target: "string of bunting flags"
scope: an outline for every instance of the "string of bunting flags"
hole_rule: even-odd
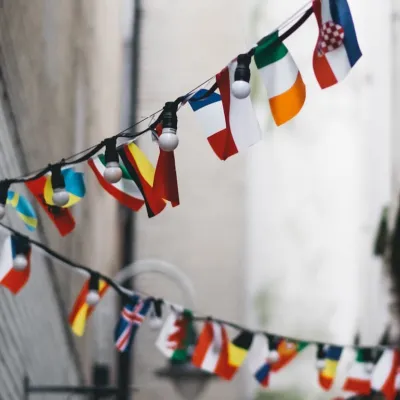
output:
[[[309,2],[271,33],[260,40],[248,52],[240,54],[215,75],[186,94],[166,103],[163,108],[126,129],[77,154],[20,177],[3,179],[0,183],[0,218],[4,217],[7,204],[12,206],[29,231],[35,230],[38,223],[37,214],[29,199],[10,187],[22,182],[63,237],[75,229],[75,221],[70,209],[84,198],[86,192],[84,174],[75,170],[74,165],[87,163],[103,188],[123,205],[137,212],[144,206],[149,217],[154,217],[163,211],[169,202],[173,208],[180,204],[174,153],[179,143],[177,133],[179,108],[189,105],[203,129],[210,146],[219,159],[224,160],[247,149],[262,139],[261,131],[250,97],[251,64],[252,60],[267,92],[271,112],[276,125],[280,126],[291,120],[301,111],[306,99],[306,87],[299,69],[284,41],[293,34],[314,14],[318,25],[312,63],[315,76],[322,89],[331,87],[344,79],[362,56],[347,0],[315,0]],[[400,385],[399,373],[400,359],[399,349],[389,345],[385,334],[378,346],[343,345],[306,341],[265,332],[255,332],[228,321],[195,315],[193,311],[160,299],[127,290],[108,277],[85,266],[76,263],[14,229],[0,223],[10,234],[3,244],[0,255],[0,284],[15,294],[19,293],[30,279],[32,245],[70,267],[88,275],[69,317],[72,330],[77,336],[83,336],[87,322],[99,302],[111,286],[125,302],[115,329],[115,346],[119,352],[129,352],[136,333],[147,316],[152,327],[160,330],[156,345],[163,354],[175,362],[190,362],[196,367],[226,380],[233,378],[251,351],[256,337],[260,337],[263,342],[263,349],[251,363],[250,368],[256,380],[264,387],[268,387],[271,376],[284,368],[306,348],[315,347],[317,376],[320,385],[325,391],[332,388],[343,349],[349,347],[355,350],[356,356],[342,389],[350,395],[380,391],[389,399],[393,399]],[[147,132],[151,133],[159,148],[159,156],[155,167],[134,141]],[[136,133],[136,126],[151,118],[156,118],[146,129]],[[237,336],[230,337],[227,327],[237,331]],[[162,317],[166,309],[169,313],[164,323]],[[198,336],[196,326],[200,324],[201,328]]]
[[[163,211],[169,202],[173,207],[180,205],[177,174],[174,154],[179,142],[177,132],[178,120],[177,113],[182,106],[189,105],[204,130],[208,142],[218,158],[224,160],[248,148],[262,139],[261,131],[250,97],[251,64],[252,59],[267,91],[272,115],[277,126],[287,123],[300,112],[306,100],[306,86],[299,70],[284,41],[293,34],[314,14],[319,27],[313,57],[313,66],[316,78],[321,88],[331,87],[345,78],[361,56],[350,10],[346,0],[316,0],[309,2],[271,33],[263,38],[246,53],[240,54],[219,72],[186,94],[166,103],[163,108],[130,127],[86,150],[36,171],[16,178],[8,178],[0,181],[0,218],[4,217],[6,205],[12,205],[28,230],[35,230],[38,223],[36,212],[29,199],[11,188],[14,184],[23,183],[62,236],[68,235],[75,229],[75,221],[70,209],[84,198],[86,192],[84,174],[75,170],[74,165],[87,163],[102,187],[122,204],[136,212],[145,206],[149,217],[154,217]],[[155,168],[142,150],[136,144],[134,140],[149,131],[159,147],[159,155]],[[146,129],[136,133],[136,125],[155,117]],[[120,138],[126,142],[119,143]]]
[[[0,284],[16,295],[25,285],[30,277],[32,247],[39,249],[51,257],[70,267],[88,275],[77,297],[69,317],[69,322],[74,335],[83,336],[87,322],[101,300],[111,287],[123,298],[123,306],[116,324],[114,336],[116,349],[120,352],[129,352],[137,332],[147,317],[150,328],[160,330],[155,346],[167,357],[177,363],[190,362],[196,367],[225,380],[231,380],[247,359],[251,360],[247,365],[254,377],[262,387],[268,387],[272,376],[287,366],[306,348],[314,347],[316,359],[316,376],[322,389],[328,391],[332,388],[342,353],[345,348],[352,348],[355,353],[355,359],[348,372],[342,389],[350,395],[370,394],[374,391],[383,393],[387,399],[394,399],[395,394],[400,388],[400,349],[389,344],[389,333],[388,328],[383,334],[379,344],[375,346],[359,346],[357,337],[354,344],[337,344],[294,338],[274,333],[251,330],[235,323],[208,316],[195,315],[193,311],[168,301],[124,288],[108,277],[83,265],[78,264],[63,256],[41,243],[29,238],[9,226],[0,223],[1,228],[11,233],[4,242],[0,256]],[[262,349],[258,349],[254,358],[254,344],[257,337],[262,343]],[[236,333],[232,337],[226,328],[232,328]],[[200,334],[197,334],[196,324],[201,324]],[[253,352],[253,357],[247,357]]]

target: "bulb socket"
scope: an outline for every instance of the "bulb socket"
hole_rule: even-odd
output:
[[[64,190],[65,188],[65,180],[61,170],[61,165],[59,164],[54,166],[53,165],[51,172],[51,184],[54,192],[55,189],[60,189]]]
[[[14,243],[15,247],[15,251],[16,255],[22,255],[26,256],[29,254],[31,247],[29,241],[26,237],[19,235],[12,235],[12,239]]]
[[[9,182],[5,180],[6,181],[0,181],[0,204],[5,205],[7,204],[8,191],[10,187],[10,183]]]
[[[113,163],[117,163],[119,166],[119,158],[118,153],[116,147],[117,139],[115,138],[110,138],[105,140],[106,145],[104,157],[105,157],[105,162],[106,164]]]
[[[234,75],[234,80],[237,81],[241,81],[250,82],[251,73],[250,70],[251,56],[247,54],[240,54],[237,58],[237,64]]]
[[[167,102],[164,107],[162,117],[162,121],[163,133],[165,128],[166,129],[170,128],[174,129],[176,134],[178,121],[177,116],[177,104],[174,102]]]

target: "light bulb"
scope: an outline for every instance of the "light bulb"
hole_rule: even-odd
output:
[[[157,330],[161,328],[163,323],[162,319],[155,316],[151,316],[153,317],[149,318],[149,326],[151,330]]]
[[[325,365],[325,360],[321,359],[318,359],[316,363],[316,366],[318,370],[320,370],[324,369]]]
[[[279,354],[277,350],[273,350],[269,352],[268,356],[268,360],[270,364],[276,363],[279,359]]]
[[[0,204],[0,220],[4,218],[6,211],[6,209],[5,204]]]
[[[232,92],[234,96],[238,99],[244,99],[248,97],[250,95],[251,89],[250,83],[242,80],[239,80],[232,83]]]
[[[372,372],[374,368],[374,364],[371,362],[367,362],[365,366],[365,369],[367,373],[372,373]]]
[[[13,268],[18,271],[22,271],[25,270],[28,265],[28,261],[25,255],[21,254],[17,254],[13,261]]]
[[[62,207],[66,205],[69,201],[70,196],[68,192],[64,189],[66,188],[56,188],[53,190],[53,194],[52,199],[55,205],[59,207]]]
[[[87,304],[92,306],[96,305],[99,301],[100,300],[100,296],[98,292],[99,291],[91,290],[90,290],[87,295],[86,298],[86,302]]]
[[[176,133],[176,129],[172,128],[163,128],[162,133],[159,138],[159,141],[158,139],[160,149],[167,152],[174,151],[177,147],[179,143],[179,138],[178,138]]]
[[[114,184],[120,181],[122,177],[122,171],[120,167],[118,162],[113,161],[106,163],[106,168],[103,175],[107,182]]]

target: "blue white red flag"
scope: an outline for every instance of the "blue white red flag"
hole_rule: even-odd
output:
[[[320,85],[323,89],[334,85],[344,79],[362,55],[357,39],[356,33],[350,9],[347,0],[313,0],[313,8],[319,29],[319,34],[313,57],[313,66],[315,75]]]
[[[150,299],[143,299],[137,295],[133,295],[132,300],[129,304],[125,305],[121,312],[120,318],[115,329],[115,343],[116,347],[119,352],[125,352],[129,351],[135,335],[146,316],[150,308],[152,300]]]

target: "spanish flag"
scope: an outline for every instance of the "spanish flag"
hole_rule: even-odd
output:
[[[321,371],[319,375],[319,382],[322,388],[326,390],[330,390],[333,384],[336,374],[337,367],[341,356],[342,351],[342,347],[334,346],[329,346],[326,351],[325,362],[325,367]]]
[[[159,191],[154,189],[154,181],[155,171],[153,166],[144,154],[135,143],[132,142],[123,146],[119,151],[120,157],[125,167],[132,179],[136,184],[143,196],[149,217],[153,217],[163,211],[166,205],[166,201],[161,196]]]
[[[75,335],[79,336],[83,336],[85,330],[86,322],[94,310],[95,306],[91,306],[86,303],[86,298],[89,291],[89,278],[83,286],[76,300],[73,308],[70,314],[69,318],[69,322],[73,331]],[[101,299],[104,295],[109,286],[105,281],[101,280],[99,282],[99,294]]]

